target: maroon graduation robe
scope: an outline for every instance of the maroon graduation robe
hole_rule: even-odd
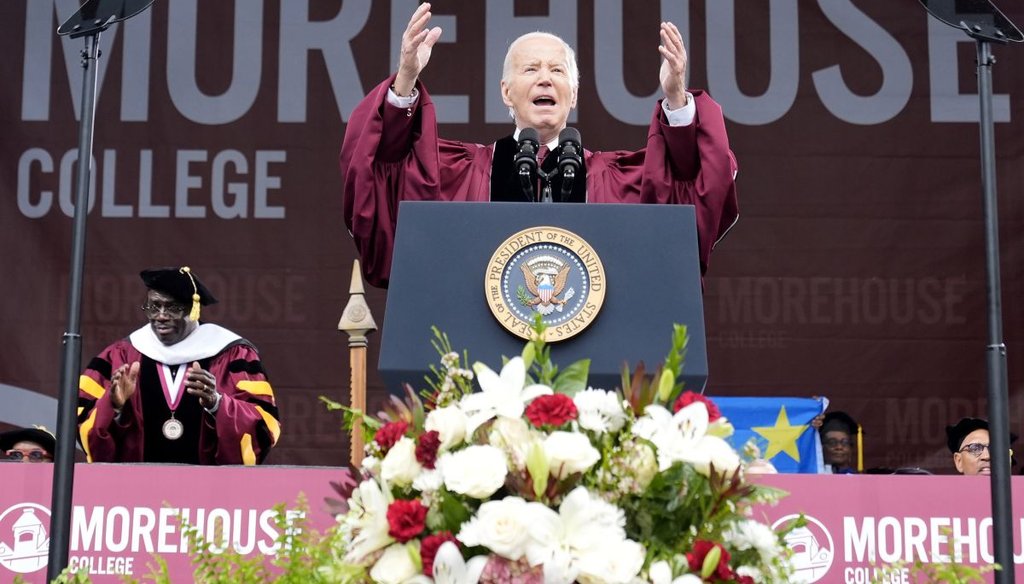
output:
[[[90,362],[80,379],[79,400],[79,438],[90,462],[164,462],[202,464],[255,464],[263,461],[280,434],[280,428],[274,395],[255,348],[244,340],[229,345],[211,357],[198,359],[200,366],[215,375],[217,388],[222,397],[216,412],[211,415],[203,409],[196,396],[184,392],[174,416],[183,422],[185,434],[173,442],[161,436],[161,426],[170,415],[159,379],[159,363],[145,356],[125,338],[109,346]],[[121,366],[136,361],[141,364],[137,389],[125,404],[117,422],[109,393],[111,375]]]
[[[355,241],[367,279],[376,286],[388,286],[399,201],[487,201],[490,197],[490,178],[494,146],[446,140],[438,136],[435,108],[424,86],[418,82],[419,100],[407,110],[387,103],[387,92],[393,77],[378,85],[355,109],[348,123],[339,159],[343,179],[345,222]],[[690,126],[669,126],[658,102],[649,128],[646,148],[639,151],[585,152],[587,203],[654,203],[695,205],[701,270],[706,271],[711,249],[739,217],[734,178],[738,167],[729,146],[721,107],[702,91],[693,90],[697,113]]]

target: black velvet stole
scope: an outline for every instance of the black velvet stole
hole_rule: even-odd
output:
[[[490,184],[490,200],[497,202],[529,202],[540,201],[542,184],[540,178],[536,176],[534,189],[535,199],[530,199],[522,188],[517,171],[513,163],[517,152],[518,142],[511,135],[495,142]],[[573,189],[567,198],[563,200],[561,196],[562,176],[556,176],[551,182],[553,202],[586,203],[586,165],[584,161],[573,182]],[[541,169],[548,173],[553,172],[557,167],[561,147],[555,147],[540,163]]]

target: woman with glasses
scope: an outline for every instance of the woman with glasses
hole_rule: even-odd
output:
[[[861,434],[860,426],[849,414],[839,411],[826,413],[820,420],[819,432],[822,444],[823,460],[828,472],[839,474],[851,474],[860,472],[862,468],[858,455],[860,451],[859,438]]]
[[[52,462],[55,449],[55,437],[43,427],[17,429],[0,434],[0,450],[3,460],[14,462],[30,462],[35,463]]]

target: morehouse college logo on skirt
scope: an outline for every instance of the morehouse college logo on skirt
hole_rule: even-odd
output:
[[[0,566],[15,573],[27,574],[44,569],[48,561],[49,538],[46,528],[50,522],[50,511],[44,506],[32,503],[20,503],[12,506],[0,513]],[[8,581],[1,577],[0,581]]]
[[[776,520],[771,527],[777,531],[789,526],[794,522],[803,519],[804,524],[789,531],[785,537],[786,544],[792,553],[790,561],[794,569],[793,582],[801,584],[812,584],[823,580],[832,566],[836,555],[835,544],[831,534],[823,523],[811,515],[787,515]]]
[[[603,265],[596,251],[580,236],[565,229],[541,226],[525,229],[509,237],[497,248],[488,264],[484,282],[486,299],[493,315],[507,330],[524,339],[529,339],[535,315],[539,314],[547,327],[544,340],[550,342],[568,339],[583,331],[597,316],[603,303],[607,284]]]

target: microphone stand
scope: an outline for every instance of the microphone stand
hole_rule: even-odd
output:
[[[986,349],[990,454],[992,474],[990,481],[993,528],[994,560],[1003,568],[994,572],[995,584],[1010,584],[1014,583],[1013,522],[1010,471],[1006,346],[1003,341],[996,180],[993,107],[992,102],[992,67],[995,62],[989,43],[1023,42],[1024,35],[988,0],[972,3],[970,12],[958,12],[955,3],[944,0],[919,0],[928,12],[937,19],[964,32],[977,42],[977,74],[980,103],[981,176],[983,197],[987,278],[988,342]]]
[[[518,173],[521,188],[523,191],[528,201],[533,202],[535,198],[534,193],[534,186],[531,169],[528,164],[521,164]]]
[[[55,581],[68,564],[74,471],[77,401],[77,381],[80,370],[82,343],[80,319],[86,233],[95,113],[100,34],[112,24],[131,17],[149,7],[153,0],[127,0],[120,2],[104,2],[100,0],[89,0],[80,6],[79,10],[58,28],[58,35],[68,35],[72,38],[85,37],[85,47],[81,53],[83,66],[81,113],[79,125],[78,153],[68,302],[67,329],[62,338],[63,345],[60,380],[55,454],[53,474],[48,554],[47,581]]]
[[[560,174],[557,167],[550,173],[543,171],[538,164],[537,174],[541,177],[542,182],[541,203],[553,203],[552,188],[551,181]]]

